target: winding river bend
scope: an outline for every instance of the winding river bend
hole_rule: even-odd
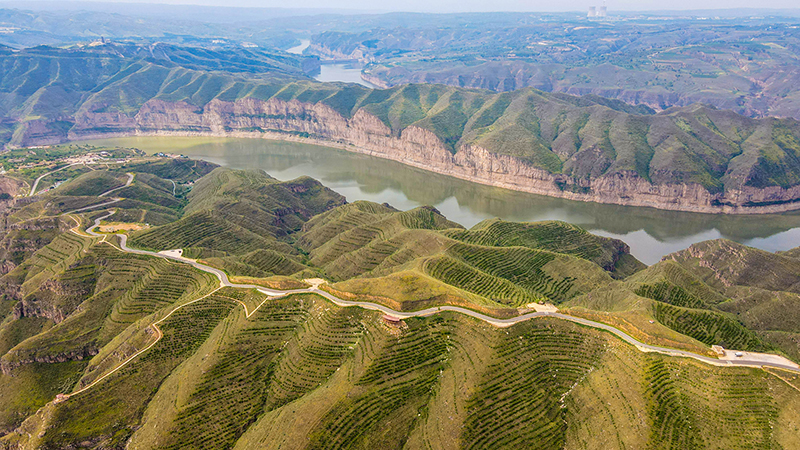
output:
[[[619,238],[628,243],[634,256],[648,264],[656,263],[662,256],[708,239],[725,238],[769,251],[787,250],[800,245],[800,212],[764,215],[712,215],[580,202],[557,199],[481,185],[417,169],[396,162],[330,148],[296,143],[248,139],[164,137],[142,137],[87,141],[93,145],[115,145],[139,148],[150,153],[162,151],[183,154],[233,168],[261,168],[277,179],[286,180],[306,175],[315,178],[346,197],[348,201],[365,200],[389,204],[404,210],[423,205],[432,205],[450,219],[469,227],[483,220],[496,217],[513,221],[563,220],[581,226],[595,234]]]

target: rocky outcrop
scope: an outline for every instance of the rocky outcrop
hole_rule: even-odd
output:
[[[514,156],[493,153],[477,145],[464,144],[453,154],[432,131],[411,125],[397,134],[378,118],[360,109],[352,118],[346,118],[327,105],[272,99],[265,101],[252,98],[245,98],[234,102],[227,102],[215,99],[202,108],[182,102],[174,103],[150,99],[133,118],[121,114],[95,113],[88,110],[78,115],[68,138],[77,139],[132,135],[202,135],[277,139],[316,143],[393,160],[427,170],[493,186],[566,199],[674,210],[719,213],[765,213],[800,209],[800,186],[785,188],[774,186],[761,189],[750,186],[715,194],[696,183],[672,183],[654,184],[632,171],[618,171],[598,177],[576,177],[548,172]]]
[[[377,76],[372,75],[371,73],[367,73],[362,71],[361,79],[379,88],[384,89],[388,89],[392,87],[391,83],[390,83],[383,79]]]
[[[8,194],[8,196],[13,197],[19,194],[25,187],[23,182],[19,180],[12,178],[0,175],[0,194]],[[0,203],[6,203],[12,200],[10,199],[0,198]]]
[[[0,372],[6,375],[10,374],[13,370],[24,365],[39,363],[44,363],[48,364],[61,363],[69,361],[78,361],[93,357],[94,355],[98,354],[99,350],[96,346],[91,345],[84,348],[67,352],[39,355],[31,351],[20,351],[12,350],[0,360]]]
[[[22,222],[9,224],[5,213],[0,218],[0,275],[4,275],[12,270],[27,257],[51,242],[58,231],[65,231],[68,227],[57,218],[33,219]],[[0,285],[0,293],[6,293],[4,288],[8,283]]]
[[[317,55],[322,59],[328,61],[358,61],[364,63],[371,62],[373,58],[367,48],[361,45],[355,47],[347,50],[336,49],[314,42],[309,45],[308,53]]]

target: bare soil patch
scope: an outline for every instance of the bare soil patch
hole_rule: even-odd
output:
[[[107,223],[101,224],[98,228],[100,233],[115,233],[121,231],[135,231],[144,229],[149,228],[146,224],[130,223]]]

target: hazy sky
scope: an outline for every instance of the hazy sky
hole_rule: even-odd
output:
[[[131,3],[194,4],[199,5],[286,8],[331,8],[378,12],[395,11],[447,12],[499,11],[584,11],[589,5],[602,5],[602,0],[404,0],[389,2],[382,0],[297,0],[292,1],[282,0],[105,0],[101,2]],[[735,8],[800,8],[799,0],[683,0],[607,0],[608,11],[619,10],[638,10],[718,9]],[[32,3],[38,0],[27,0]],[[61,0],[65,3],[69,0]]]

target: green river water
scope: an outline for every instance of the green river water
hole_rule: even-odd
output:
[[[563,220],[580,226],[596,234],[621,239],[630,245],[632,254],[647,264],[655,263],[668,253],[683,249],[694,243],[710,239],[725,238],[770,251],[786,250],[800,245],[800,212],[768,215],[719,215],[664,211],[649,208],[596,204],[557,199],[486,186],[428,172],[391,161],[330,148],[303,144],[255,139],[145,137],[89,141],[93,145],[115,145],[138,148],[151,153],[160,151],[178,153],[233,168],[262,169],[277,179],[287,180],[305,175],[315,178],[346,197],[348,201],[365,200],[389,204],[404,210],[421,205],[432,205],[450,219],[469,227],[485,219],[497,217],[513,221]]]

